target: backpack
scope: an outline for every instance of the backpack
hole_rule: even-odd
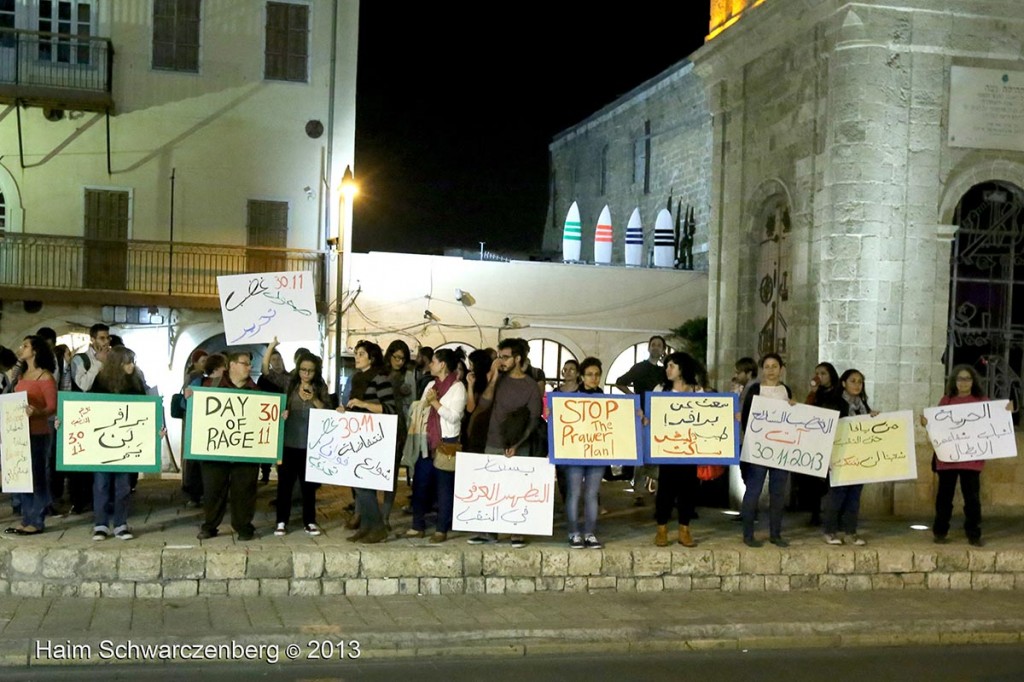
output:
[[[84,369],[88,372],[91,368],[91,361],[87,353],[79,353],[72,358],[72,362],[69,371],[72,371],[71,381],[72,391],[79,392],[84,392],[76,383],[73,371],[73,366],[74,358],[78,357],[82,358]]]

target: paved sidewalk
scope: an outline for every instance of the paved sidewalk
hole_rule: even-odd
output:
[[[0,605],[0,665],[12,667],[66,664],[213,661],[316,661],[318,656],[370,659],[379,658],[449,656],[517,656],[562,653],[636,653],[650,651],[970,644],[1021,644],[1024,631],[1024,592],[901,592],[750,594],[701,593],[396,596],[383,597],[131,599],[5,598]]]

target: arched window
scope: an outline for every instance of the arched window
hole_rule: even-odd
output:
[[[605,365],[603,380],[606,392],[622,394],[620,390],[614,387],[616,380],[630,370],[635,364],[649,359],[649,341],[643,341],[632,346],[621,352],[610,365]],[[676,349],[671,346],[667,346],[666,355],[673,353]]]
[[[461,347],[467,358],[471,352],[477,349],[470,344],[462,342],[448,342],[434,348],[435,352],[442,349],[450,349],[454,350]]]
[[[769,198],[764,205],[759,223],[761,228],[756,234],[758,245],[758,263],[755,306],[755,319],[757,323],[757,340],[758,356],[774,351],[785,356],[787,349],[787,325],[786,317],[790,274],[788,238],[792,228],[788,203],[784,195],[778,194]]]
[[[568,359],[579,360],[568,348],[554,340],[546,339],[533,339],[528,341],[531,366],[539,368],[544,372],[546,381],[549,387],[556,387],[560,380],[562,366]]]
[[[1024,282],[1024,190],[1010,183],[994,181],[973,186],[961,199],[956,209],[954,223],[958,225],[951,264],[950,310],[945,361],[948,369],[960,363],[975,366],[985,381],[986,393],[993,398],[1011,398],[1021,403],[1021,377],[1024,372]]]

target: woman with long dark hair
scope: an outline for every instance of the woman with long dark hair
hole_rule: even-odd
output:
[[[275,536],[284,536],[287,532],[295,481],[299,480],[302,503],[302,522],[307,535],[318,536],[322,533],[316,522],[316,494],[319,484],[306,481],[307,438],[310,410],[327,408],[330,401],[328,388],[322,376],[322,359],[308,352],[302,352],[299,356],[286,386],[287,416],[284,427],[284,444],[281,463],[278,467],[278,482],[276,502],[276,521]]]
[[[46,510],[51,502],[47,477],[47,465],[52,435],[48,420],[57,410],[57,385],[53,373],[56,369],[56,361],[48,344],[40,336],[26,336],[17,353],[23,369],[13,391],[26,393],[28,403],[26,410],[29,420],[30,456],[33,484],[32,493],[15,493],[22,516],[22,525],[5,529],[4,535],[29,536],[44,532]]]
[[[389,344],[384,354],[395,401],[395,412],[398,417],[398,421],[394,465],[396,473],[391,491],[383,493],[382,514],[386,529],[390,530],[390,517],[396,496],[399,479],[397,473],[401,465],[402,455],[408,434],[411,403],[416,399],[416,386],[414,372],[409,363],[411,350],[404,341],[397,339]]]
[[[832,545],[841,545],[845,541],[837,535],[841,529],[846,535],[846,539],[852,544],[859,546],[865,545],[866,541],[857,534],[860,502],[863,484],[830,487],[825,499],[824,530],[825,543]],[[876,411],[871,410],[864,386],[864,375],[856,369],[848,369],[841,376],[838,383],[842,388],[842,416],[877,415]]]
[[[842,396],[843,390],[837,370],[832,363],[822,362],[815,367],[815,375],[811,382],[811,389],[804,403],[826,409],[839,411],[841,417],[847,416],[845,403]],[[811,511],[810,526],[821,526],[822,499],[829,492],[828,479],[806,474],[794,473],[791,478],[798,509]]]
[[[113,536],[121,540],[131,540],[134,536],[127,523],[132,487],[132,474],[128,472],[93,471],[93,491],[94,519],[93,540],[101,541]],[[110,347],[107,358],[92,385],[90,393],[128,395],[146,395],[146,390],[140,375],[136,369],[134,352],[123,346]]]
[[[383,353],[379,345],[363,339],[355,346],[354,361],[357,372],[350,381],[351,391],[345,404],[337,408],[339,412],[350,411],[383,414],[395,414],[395,405],[393,391]],[[383,542],[388,534],[378,499],[376,490],[353,488],[356,515],[350,524],[354,527],[358,525],[358,530],[347,540],[369,544]]]

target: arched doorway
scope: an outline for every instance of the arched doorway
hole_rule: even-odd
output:
[[[957,364],[968,364],[977,368],[983,378],[987,395],[993,398],[1009,398],[1021,404],[1021,377],[1024,373],[1024,190],[1009,182],[991,181],[972,186],[961,198],[953,217],[957,228],[951,261],[949,318],[945,359],[947,370]]]
[[[772,351],[785,356],[787,351],[788,323],[786,319],[790,272],[788,238],[792,228],[788,203],[784,195],[778,194],[769,198],[763,206],[758,223],[761,227],[756,236],[758,241],[758,263],[755,306],[755,319],[757,323],[757,347],[759,357]]]

